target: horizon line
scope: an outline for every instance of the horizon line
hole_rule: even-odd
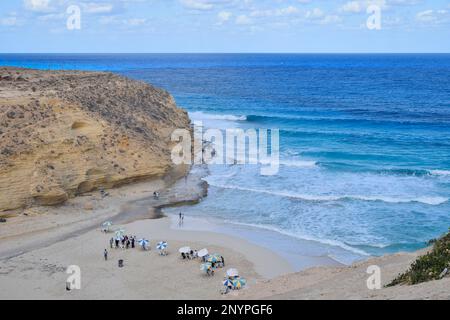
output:
[[[91,54],[108,55],[131,54],[200,54],[243,54],[250,54],[254,55],[259,54],[276,54],[283,55],[281,54],[310,55],[315,55],[313,54],[321,55],[332,54],[336,55],[365,54],[419,54],[450,54],[450,52],[0,52],[0,55],[16,54],[16,55],[39,54]]]

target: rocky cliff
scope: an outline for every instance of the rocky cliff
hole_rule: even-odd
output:
[[[0,216],[7,211],[35,205],[53,205],[62,203],[69,198],[94,190],[100,187],[109,188],[139,180],[162,177],[173,169],[170,154],[172,146],[170,135],[175,128],[189,128],[189,119],[186,112],[177,107],[173,98],[165,91],[146,84],[109,73],[68,71],[43,71],[13,68],[0,68]]]

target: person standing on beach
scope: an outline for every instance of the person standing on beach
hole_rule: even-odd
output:
[[[110,240],[110,248],[112,249],[113,248],[114,240],[112,237]]]
[[[106,262],[108,259],[108,252],[106,248],[104,251],[104,258]]]
[[[181,228],[182,222],[182,214],[180,211],[179,216],[179,225]]]

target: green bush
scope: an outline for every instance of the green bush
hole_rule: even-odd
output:
[[[434,241],[432,250],[427,254],[418,258],[411,266],[408,271],[400,275],[390,283],[387,287],[395,286],[401,284],[413,285],[433,280],[438,280],[445,268],[450,269],[450,232],[441,238]]]

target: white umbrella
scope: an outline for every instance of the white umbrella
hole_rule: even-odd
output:
[[[181,253],[186,253],[184,254],[189,253],[191,252],[191,248],[189,247],[183,247],[179,249],[180,254]]]
[[[232,278],[234,277],[238,277],[239,275],[239,273],[237,269],[233,268],[229,269],[228,269],[226,273],[228,277]]]
[[[118,237],[122,237],[124,235],[125,231],[124,229],[119,229],[115,231],[115,235]]]
[[[198,252],[198,257],[202,258],[207,256],[209,253],[207,249],[205,249],[207,248],[203,249],[199,251]]]
[[[102,226],[103,228],[104,226],[105,230],[109,230],[109,228],[114,224],[110,221],[107,221],[103,223]]]

